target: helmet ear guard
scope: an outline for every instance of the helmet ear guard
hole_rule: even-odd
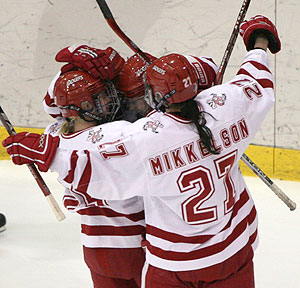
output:
[[[144,97],[147,104],[154,109],[158,110],[159,111],[165,112],[165,108],[168,108],[169,106],[168,98],[172,97],[172,95],[176,93],[176,90],[174,89],[168,93],[164,95],[163,95],[159,92],[157,92],[154,94],[152,87],[145,82],[145,97]]]

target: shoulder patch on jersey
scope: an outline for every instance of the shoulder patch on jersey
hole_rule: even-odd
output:
[[[215,93],[213,93],[211,94],[212,98],[206,101],[208,102],[206,102],[212,109],[216,109],[219,106],[223,106],[225,104],[226,98],[226,94],[224,93],[221,94],[223,95],[219,95]]]
[[[160,121],[156,120],[152,121],[148,121],[144,124],[143,129],[146,130],[151,129],[152,132],[157,133],[158,133],[157,129],[159,128],[163,128],[164,126]]]
[[[48,133],[53,135],[54,134],[56,135],[60,129],[61,127],[61,123],[56,122],[49,126],[48,131]]]
[[[87,140],[88,141],[92,142],[94,144],[100,141],[104,136],[105,135],[101,134],[102,130],[101,126],[98,131],[90,130],[88,135]]]

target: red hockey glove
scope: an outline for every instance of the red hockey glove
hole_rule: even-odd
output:
[[[251,17],[249,21],[242,21],[239,32],[242,37],[246,47],[247,51],[252,50],[254,46],[257,34],[261,33],[265,35],[268,39],[269,43],[268,47],[271,53],[275,54],[281,50],[281,43],[275,26],[267,17],[260,15],[255,15],[257,16]]]
[[[2,145],[6,148],[8,153],[12,159],[13,163],[17,165],[28,164],[36,164],[39,170],[43,172],[47,172],[53,159],[55,155],[56,150],[59,144],[59,137],[54,137],[48,134],[40,134],[25,132],[15,134],[3,140]]]
[[[117,67],[120,63],[124,64],[124,59],[113,49],[109,47],[111,50],[103,50],[87,46],[88,45],[74,45],[65,48],[58,52],[55,58],[57,62],[70,62],[61,68],[62,73],[78,68],[90,73],[93,77],[97,78],[101,78],[107,80],[112,80],[116,76],[118,72],[121,68]]]

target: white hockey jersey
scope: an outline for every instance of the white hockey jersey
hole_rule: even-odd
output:
[[[166,270],[177,271],[194,270],[209,267],[225,261],[247,245],[251,244],[254,250],[257,245],[257,217],[255,207],[239,169],[238,161],[255,135],[274,101],[273,84],[272,75],[268,67],[268,57],[265,51],[259,49],[248,52],[236,76],[230,81],[203,91],[196,98],[206,113],[207,126],[211,129],[216,145],[222,152],[218,155],[211,155],[203,145],[193,124],[189,121],[172,114],[153,112],[147,117],[123,128],[123,135],[108,143],[103,142],[96,149],[70,152],[59,147],[50,168],[59,172],[59,180],[64,186],[93,199],[122,200],[140,196],[144,198],[147,246],[146,259],[152,265]]]
[[[145,233],[145,224],[143,206],[143,202],[141,197],[137,196],[121,201],[106,201],[92,198],[79,189],[76,191],[69,187],[65,192],[63,198],[64,206],[71,212],[78,212],[81,216],[81,237],[82,243],[85,247],[94,248],[104,247],[115,248],[134,248],[141,247],[142,237]],[[104,124],[66,135],[65,134],[59,135],[60,141],[59,148],[71,151],[75,149],[93,149],[99,145],[104,141],[110,141],[120,133],[122,128],[129,124],[127,121],[118,121],[110,123]],[[61,123],[57,122],[50,125],[45,129],[45,133],[57,136]],[[68,182],[72,176],[69,173],[67,180]]]

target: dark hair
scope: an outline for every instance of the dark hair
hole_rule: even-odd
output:
[[[180,113],[182,117],[193,120],[192,121],[196,127],[200,138],[202,142],[207,149],[211,154],[218,154],[220,153],[219,149],[216,148],[214,144],[213,136],[211,131],[206,125],[207,122],[205,118],[205,114],[207,114],[213,117],[212,115],[206,112],[202,111],[199,110],[199,108],[198,104],[195,100],[191,99],[187,100],[187,101],[180,103],[181,109],[180,108],[181,113]]]

